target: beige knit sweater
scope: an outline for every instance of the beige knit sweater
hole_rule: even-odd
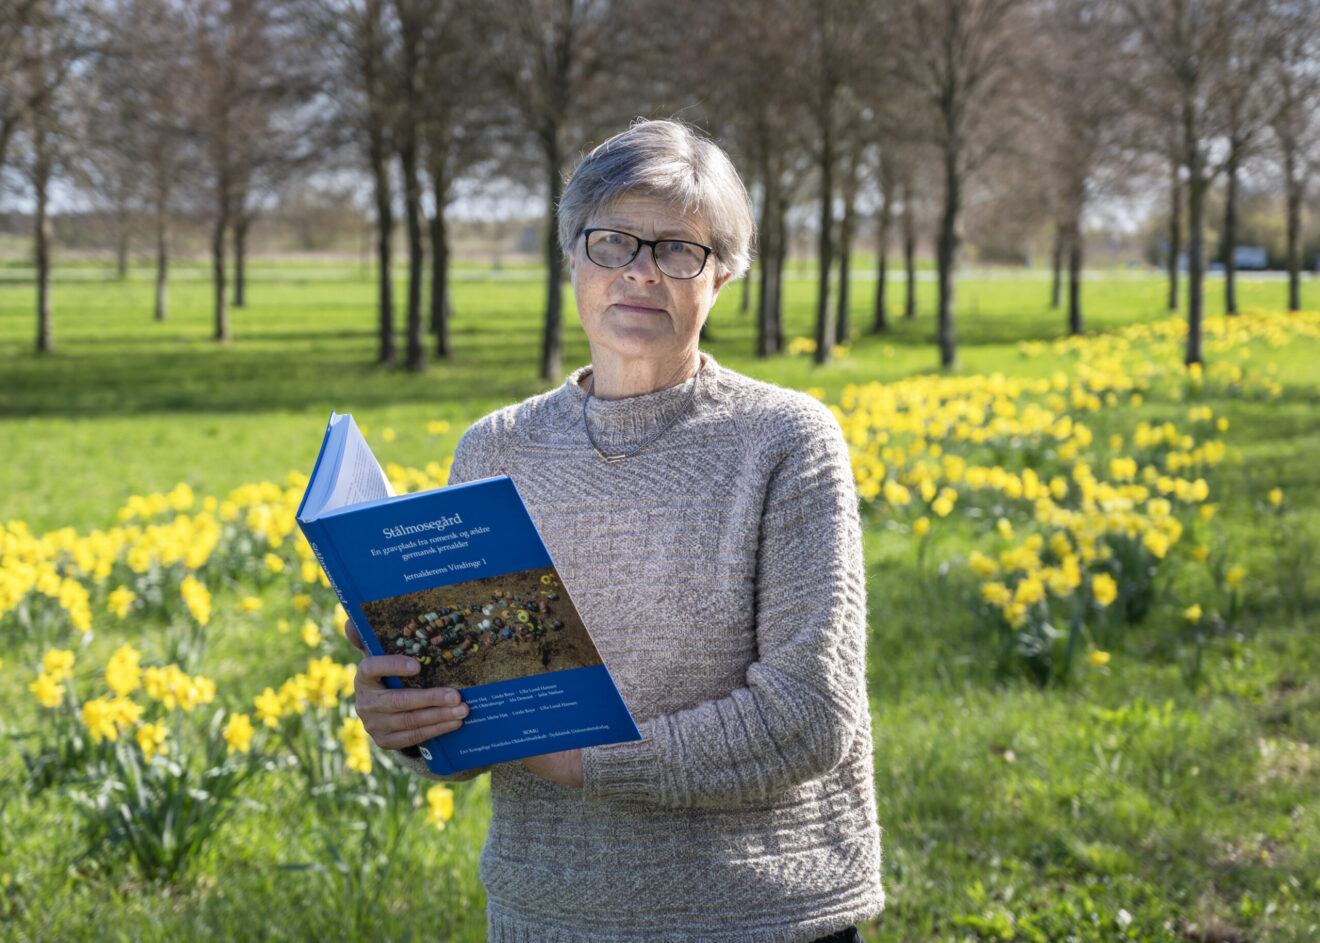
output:
[[[883,906],[865,665],[864,571],[856,501],[846,446],[830,411],[807,396],[743,377],[706,358],[695,397],[676,424],[645,450],[617,465],[595,456],[583,431],[581,369],[560,388],[484,417],[465,434],[456,453],[452,481],[507,474],[513,478],[644,737],[638,742],[586,749],[583,789],[558,786],[532,775],[518,762],[492,768],[492,822],[479,869],[488,894],[489,938],[498,943],[583,943],[587,941],[809,941],[876,914]],[[641,397],[587,404],[592,433],[604,451],[627,451],[675,414],[691,389],[693,382]]]

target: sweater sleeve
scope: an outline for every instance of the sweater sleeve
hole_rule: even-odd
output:
[[[642,741],[583,750],[584,796],[588,801],[631,801],[676,808],[726,807],[758,802],[825,773],[841,762],[866,726],[864,566],[856,498],[846,446],[835,421],[821,409],[774,468],[767,480],[756,565],[756,634],[758,657],[746,670],[745,685],[720,698],[675,713],[654,717],[641,724]]]

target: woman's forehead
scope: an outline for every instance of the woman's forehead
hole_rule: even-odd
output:
[[[646,238],[667,237],[683,238],[703,242],[708,238],[709,228],[699,214],[686,211],[680,206],[654,195],[642,193],[628,193],[592,214],[588,225],[594,227],[618,228]]]

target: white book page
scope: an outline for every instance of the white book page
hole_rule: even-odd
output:
[[[349,424],[335,486],[322,508],[322,512],[373,500],[394,496],[395,492],[355,423],[347,416]]]

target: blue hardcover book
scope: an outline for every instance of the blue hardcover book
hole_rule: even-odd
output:
[[[423,667],[416,677],[387,679],[391,686],[448,686],[460,689],[470,712],[459,730],[425,742],[419,749],[431,771],[443,775],[483,765],[568,749],[640,739],[639,733],[510,477],[504,476],[397,496],[351,416],[333,413],[296,519],[371,654],[411,654]]]

